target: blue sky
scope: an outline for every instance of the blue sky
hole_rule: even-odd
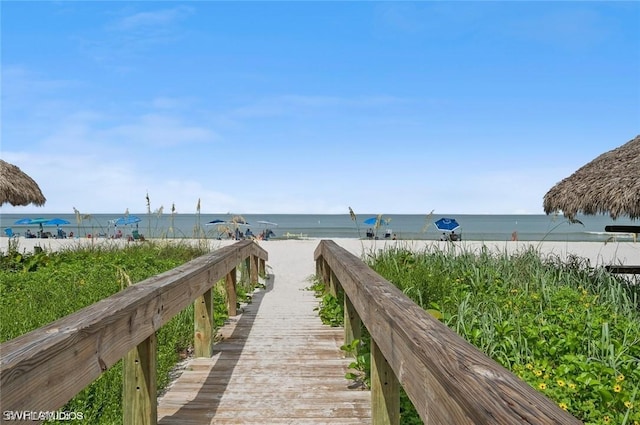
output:
[[[542,213],[542,197],[553,185],[596,156],[629,141],[640,133],[640,2],[340,2],[68,1],[46,2],[1,1],[2,117],[0,158],[19,166],[37,181],[48,200],[44,207],[1,207],[7,213],[72,213],[74,207],[84,213],[145,212],[148,192],[152,210],[175,207],[178,213],[194,213],[200,198],[202,213],[347,213],[349,205],[358,213]]]

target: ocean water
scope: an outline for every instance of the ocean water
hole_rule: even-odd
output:
[[[442,234],[432,223],[442,217],[453,217],[461,224],[455,232],[462,235],[463,240],[496,241],[511,240],[512,232],[517,232],[519,240],[534,241],[544,240],[553,241],[605,241],[614,236],[619,240],[631,240],[631,235],[607,234],[604,230],[605,226],[611,224],[626,225],[640,225],[639,222],[624,218],[614,220],[604,215],[577,217],[583,224],[571,223],[563,216],[531,215],[487,215],[437,214],[432,216],[413,214],[401,215],[382,215],[390,224],[377,229],[378,238],[383,239],[387,227],[400,239],[415,239],[438,240]],[[348,214],[333,215],[315,214],[244,214],[249,226],[241,226],[240,230],[245,231],[248,227],[256,235],[268,227],[275,233],[275,239],[298,238],[365,238],[367,229],[373,227],[362,222],[376,214],[359,214],[354,222]],[[119,227],[125,235],[137,227],[140,233],[148,237],[188,238],[200,235],[210,238],[224,237],[224,231],[217,225],[206,225],[211,219],[229,220],[231,216],[227,214],[166,214],[162,215],[141,213],[135,215],[141,218],[141,222],[133,225]],[[99,235],[112,235],[116,229],[108,221],[118,218],[121,214],[97,214],[86,216],[78,223],[74,214],[51,214],[29,215],[0,213],[0,228],[10,227],[16,232],[24,234],[27,228],[34,232],[39,230],[39,225],[16,225],[16,221],[25,218],[60,218],[68,220],[70,224],[61,226],[68,233],[73,232],[74,236]],[[56,226],[45,226],[44,230],[56,234]],[[261,225],[258,221],[267,221],[278,225]]]

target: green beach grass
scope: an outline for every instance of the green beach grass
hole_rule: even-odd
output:
[[[0,253],[0,340],[4,342],[38,328],[114,294],[127,286],[176,267],[206,253],[207,249],[203,246],[176,243],[172,244],[148,242],[143,244],[133,244],[123,247],[87,246],[53,252],[21,253],[16,243],[6,253]],[[62,410],[83,413],[84,417],[82,423],[101,424],[118,424],[122,422],[122,362],[119,361],[67,404]],[[177,315],[157,332],[158,346],[158,390],[165,388],[170,380],[170,372],[181,359],[185,357],[193,343],[193,308],[189,307]],[[227,317],[224,288],[222,280],[215,286],[214,299],[216,325],[221,326]],[[243,299],[243,294],[239,292],[238,299]]]
[[[640,287],[608,273],[603,268],[590,268],[585,261],[575,257],[563,262],[556,257],[544,256],[532,248],[515,254],[494,253],[484,250],[478,253],[432,247],[419,252],[400,247],[367,254],[366,260],[372,268],[396,286],[415,302],[489,356],[587,424],[640,425]],[[320,315],[325,323],[336,325],[342,322],[341,302],[322,292],[322,285],[313,285],[321,298]],[[351,367],[362,372],[348,374],[347,378],[368,382],[368,334],[362,341],[342,349],[349,351],[361,347]],[[402,424],[422,423],[404,393],[401,398]]]

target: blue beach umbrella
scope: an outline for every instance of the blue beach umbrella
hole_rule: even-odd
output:
[[[35,219],[29,218],[24,218],[15,222],[15,224],[23,225],[42,224],[46,223],[50,219],[42,218],[33,218]]]
[[[114,223],[114,224],[119,226],[133,224],[138,223],[142,220],[139,217],[132,215],[128,216],[124,216],[119,218],[112,222]]]
[[[29,218],[25,218],[17,220],[14,224],[19,225],[27,225],[32,224],[31,221],[33,219]]]
[[[30,225],[38,224],[40,228],[41,232],[43,229],[43,224],[50,220],[49,219],[43,218],[35,218],[33,219],[29,218],[25,218],[19,220],[15,222],[15,224]]]
[[[48,225],[54,225],[56,226],[70,224],[70,222],[64,219],[59,218],[55,218],[45,222],[44,225],[50,226]]]
[[[453,218],[440,218],[440,219],[434,222],[434,223],[436,227],[439,231],[453,231],[460,227],[459,223]]]
[[[374,217],[373,217],[366,219],[363,223],[365,224],[379,227],[380,226],[389,224],[389,220],[384,218]]]
[[[60,225],[70,224],[70,222],[66,220],[59,218],[54,218],[44,223],[45,226],[51,226],[55,225],[57,228],[57,233],[58,237],[63,238],[67,237],[66,236],[66,232],[63,231],[60,227]]]
[[[204,224],[207,226],[210,226],[217,225],[216,229],[218,234],[218,238],[221,238],[222,234],[226,234],[230,231],[228,227],[224,226],[227,224],[231,224],[221,219],[215,219],[211,221]]]
[[[377,219],[376,217],[372,217],[367,219],[362,223],[370,225],[375,225],[377,221]]]
[[[30,224],[43,224],[50,220],[49,219],[43,218],[34,218],[36,219],[31,219]]]
[[[42,230],[42,225],[48,221],[49,221],[49,219],[43,218],[33,218],[35,219],[27,218],[26,218],[16,221],[15,224],[31,225],[38,224]]]
[[[367,232],[367,237],[371,238],[372,236],[377,238],[377,234],[378,230],[381,226],[386,226],[390,223],[390,219],[382,217],[382,214],[375,217],[371,217],[363,221],[363,223],[372,226],[376,230],[374,235],[369,229]],[[390,229],[389,232],[390,234]]]

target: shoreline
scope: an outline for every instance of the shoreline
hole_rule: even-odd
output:
[[[349,238],[309,238],[297,240],[293,239],[281,240],[257,241],[267,251],[285,255],[287,251],[307,250],[312,261],[314,251],[320,241],[324,239],[334,240],[337,244],[359,257],[365,254],[388,248],[404,248],[415,251],[421,251],[432,248],[477,252],[484,248],[494,253],[503,253],[512,254],[533,248],[545,255],[555,256],[564,261],[574,256],[587,259],[592,267],[614,264],[640,264],[640,243],[628,242],[592,242],[522,241],[471,241],[447,242],[428,240],[365,240]],[[35,247],[39,247],[46,251],[55,251],[82,246],[111,247],[115,246],[120,247],[141,243],[124,239],[88,238],[62,239],[40,239],[14,238],[18,244],[16,249],[20,252],[34,252]],[[235,240],[201,239],[178,239],[151,239],[151,241],[162,243],[187,243],[198,244],[206,240],[212,250],[233,244]],[[0,252],[4,253],[8,252],[9,238],[2,235],[0,239]]]
[[[239,229],[244,231],[250,228],[256,235],[268,228],[275,233],[274,238],[280,240],[310,238],[364,238],[368,229],[372,229],[382,240],[387,229],[400,240],[439,240],[443,234],[434,226],[434,221],[444,214],[384,214],[390,221],[387,226],[382,226],[377,229],[363,223],[367,217],[373,218],[377,215],[361,213],[356,221],[348,214],[260,214],[246,213],[241,216],[249,223]],[[455,232],[462,235],[463,240],[474,241],[511,241],[513,232],[517,232],[519,241],[571,241],[602,242],[611,240],[630,241],[633,236],[606,232],[605,227],[612,224],[627,225],[638,224],[624,217],[614,221],[608,215],[578,216],[582,224],[570,224],[564,217],[541,214],[462,214],[452,213],[443,215],[456,218],[461,226]],[[27,218],[59,218],[71,222],[60,227],[65,231],[83,237],[102,234],[113,235],[119,229],[126,235],[137,229],[147,238],[197,238],[202,236],[213,239],[225,234],[233,228],[225,229],[224,225],[211,225],[210,221],[232,219],[229,213],[175,214],[159,214],[142,213],[136,214],[142,221],[134,225],[119,226],[115,228],[110,222],[123,214],[119,213],[103,213],[93,214],[79,221],[75,215],[66,213],[54,214],[49,213],[27,214],[6,212],[0,215],[0,225],[23,235],[29,227],[35,232],[35,226],[16,224]],[[56,227],[44,225],[44,231],[50,231],[55,235]]]

